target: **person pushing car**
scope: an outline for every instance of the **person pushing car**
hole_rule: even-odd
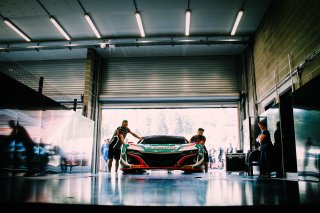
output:
[[[132,132],[131,131],[128,127],[128,122],[127,120],[123,120],[122,123],[122,125],[116,129],[113,135],[109,146],[108,155],[108,170],[110,174],[111,170],[113,161],[114,158],[116,160],[115,167],[115,172],[117,172],[118,171],[119,163],[121,152],[121,145],[126,143],[125,142],[124,140],[126,137],[127,133],[129,133],[140,140],[143,138]]]
[[[196,142],[202,145],[203,145],[204,151],[204,160],[205,172],[208,172],[208,165],[209,159],[208,152],[205,146],[206,138],[203,134],[204,133],[204,129],[203,128],[199,128],[197,134],[197,135],[192,136],[191,140],[190,138],[190,143],[196,143]]]

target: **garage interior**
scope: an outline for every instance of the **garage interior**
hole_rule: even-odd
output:
[[[0,131],[1,152],[0,167],[0,208],[16,209],[74,209],[151,208],[238,208],[248,210],[297,207],[302,209],[319,205],[320,153],[320,101],[319,97],[320,73],[320,0],[301,1],[295,0],[161,0],[91,0],[16,0],[8,1],[0,0]],[[149,170],[139,174],[125,174],[122,170],[105,172],[105,162],[100,149],[107,139],[111,139],[116,128],[121,125],[122,120],[129,120],[129,129],[141,136],[158,135],[171,135],[184,136],[188,140],[197,133],[199,127],[204,128],[207,149],[215,150],[208,172],[185,173],[179,170]],[[251,162],[250,153],[258,149],[259,121],[265,121],[274,143],[277,124],[281,134],[281,159],[276,163],[278,170],[272,172],[270,178],[260,178],[258,165]],[[38,171],[28,176],[27,140],[35,146],[32,164]],[[128,134],[125,143],[137,143],[138,139]],[[218,157],[220,147],[224,150],[221,161]],[[23,137],[16,132],[17,127],[24,132]],[[227,153],[230,144],[235,151]]]

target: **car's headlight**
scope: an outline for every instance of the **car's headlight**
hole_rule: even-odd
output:
[[[197,154],[198,152],[198,148],[197,148],[193,145],[189,144],[191,145],[186,146],[182,148],[181,147],[181,152],[182,150],[183,154],[188,155],[193,154]]]
[[[137,145],[131,144],[133,145],[129,145],[127,148],[127,150],[141,151],[143,151],[143,148]]]
[[[195,149],[191,150],[183,151],[183,154],[187,155],[196,154],[198,153],[198,149]]]
[[[184,145],[183,148],[182,146],[180,150],[183,151],[193,150],[198,149],[194,144],[187,144],[189,145]]]

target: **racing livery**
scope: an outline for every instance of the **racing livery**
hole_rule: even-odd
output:
[[[198,171],[203,171],[204,149],[202,145],[195,143],[189,143],[185,137],[179,136],[157,135],[152,136],[147,136],[142,139],[136,144],[132,143],[124,144],[121,151],[121,157],[120,162],[122,166],[121,170],[125,172],[137,172],[152,169],[179,170],[182,170],[187,172]]]

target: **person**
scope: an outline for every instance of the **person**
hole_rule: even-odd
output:
[[[122,123],[122,125],[118,127],[115,131],[113,135],[109,146],[108,155],[108,170],[110,174],[112,167],[113,160],[114,158],[116,162],[115,165],[115,172],[117,172],[118,171],[119,163],[121,152],[121,148],[122,144],[125,144],[125,139],[127,135],[127,133],[129,133],[140,140],[144,138],[142,137],[141,137],[131,131],[128,127],[128,122],[127,120],[123,120]]]
[[[67,171],[67,158],[65,153],[62,148],[56,145],[55,147],[54,145],[54,151],[56,155],[60,156],[60,165],[61,171],[62,173],[66,173]]]
[[[209,167],[212,169],[214,169],[216,163],[215,158],[215,153],[216,151],[212,145],[209,150]]]
[[[226,153],[234,153],[234,149],[232,143],[229,143],[229,147],[227,149]]]
[[[206,139],[206,137],[202,134],[204,133],[204,129],[202,128],[198,128],[197,135],[192,136],[190,140],[190,143],[196,143],[196,142],[202,145],[203,145],[204,151],[204,160],[205,172],[208,172],[208,167],[209,159],[208,152],[205,145]]]
[[[107,172],[108,153],[110,140],[111,139],[105,139],[103,144],[102,145],[100,150],[101,156],[101,164],[100,171]]]
[[[311,147],[314,146],[313,141],[312,143],[312,139],[311,137],[307,137],[307,141],[305,143],[304,159],[304,171],[306,171],[306,169],[309,163],[309,159],[313,156],[312,155],[310,152]]]
[[[29,134],[25,128],[18,123],[20,122],[13,120],[9,120],[8,123],[9,126],[12,130],[9,136],[10,140],[14,140],[17,142],[21,142],[25,148],[26,152],[26,163],[27,171],[24,176],[36,176],[39,171],[38,172],[34,165],[33,160],[35,156],[34,149],[35,146],[36,148],[36,143],[32,140]]]
[[[257,138],[257,142],[260,143],[260,177],[270,177],[271,167],[270,169],[271,156],[273,149],[273,145],[271,141],[270,134],[271,133],[267,130],[267,126],[265,122],[264,121],[260,121],[258,124],[259,127],[261,131]]]
[[[273,164],[276,172],[276,176],[277,178],[281,178],[283,177],[282,170],[282,151],[281,136],[280,125],[280,121],[278,121],[276,125],[277,127],[276,131],[274,133],[274,141],[275,139],[274,146],[274,160]]]
[[[223,159],[224,153],[224,149],[220,143],[218,157],[218,164],[219,162],[218,167],[219,169],[223,169],[224,167],[224,157]]]

